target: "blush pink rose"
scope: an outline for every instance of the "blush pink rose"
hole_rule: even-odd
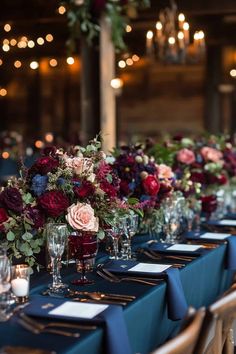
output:
[[[160,164],[160,166],[159,164],[157,168],[158,170],[158,178],[161,179],[170,179],[174,177],[174,174],[171,168],[168,166],[164,164]]]
[[[203,147],[201,150],[201,154],[206,162],[207,161],[217,162],[221,160],[223,156],[223,154],[219,151],[213,148],[209,147]]]
[[[194,152],[186,148],[184,148],[180,150],[177,155],[177,160],[182,163],[185,164],[189,165],[195,162],[195,157]]]
[[[72,204],[67,210],[68,214],[66,215],[66,219],[71,227],[76,230],[81,230],[86,231],[97,232],[99,227],[99,224],[98,219],[94,214],[94,210],[89,204],[83,203],[79,203],[75,204]]]

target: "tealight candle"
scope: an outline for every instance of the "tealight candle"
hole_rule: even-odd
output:
[[[17,265],[12,267],[11,282],[12,291],[13,293],[16,297],[17,302],[25,302],[28,300],[29,290],[30,270],[30,268],[26,265]]]
[[[18,297],[23,297],[28,296],[29,290],[29,281],[23,278],[16,278],[11,281],[12,290],[14,294]]]

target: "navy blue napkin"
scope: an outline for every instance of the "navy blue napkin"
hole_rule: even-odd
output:
[[[174,321],[177,320],[181,320],[186,315],[188,308],[181,281],[180,276],[179,270],[175,268],[170,268],[166,270],[167,278],[167,300],[168,318]]]
[[[106,324],[106,340],[107,354],[131,354],[132,352],[127,331],[126,324],[124,320],[123,312],[122,307],[118,306],[109,306],[105,311],[98,316],[104,320]]]
[[[65,302],[70,300],[60,299],[56,298],[48,297],[35,296],[28,306],[23,310],[26,314],[32,316],[36,316],[44,318],[52,318],[56,319],[73,321],[78,322],[91,322],[97,324],[101,324],[105,322],[106,328],[106,354],[123,354],[125,353],[130,354],[132,353],[127,331],[126,324],[124,320],[123,311],[121,306],[113,305],[109,305],[108,308],[92,319],[82,319],[68,316],[68,317],[56,315],[53,315],[49,313],[52,309],[61,305]]]
[[[228,238],[227,239],[227,243],[226,264],[226,268],[230,270],[236,270],[236,236],[232,236]]]
[[[230,219],[235,220],[236,218],[236,213],[230,212],[228,213],[223,217],[226,219]]]

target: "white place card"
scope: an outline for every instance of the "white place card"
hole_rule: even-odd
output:
[[[236,226],[236,220],[224,219],[222,221],[221,219],[218,223],[219,225],[228,226]]]
[[[175,244],[171,246],[166,249],[166,250],[175,251],[184,251],[193,252],[199,249],[200,247],[201,249],[201,245],[196,245],[180,244]]]
[[[223,240],[231,236],[230,234],[224,233],[212,233],[208,232],[203,234],[199,237],[202,239],[206,239],[219,240]]]
[[[69,317],[88,319],[92,319],[100,313],[104,311],[109,305],[97,304],[82,303],[78,303],[70,301],[68,301],[54,309],[49,312],[50,315],[55,315]]]
[[[155,273],[160,273],[171,267],[171,265],[164,264],[160,264],[144,263],[140,263],[136,265],[128,270],[128,271],[135,272]]]

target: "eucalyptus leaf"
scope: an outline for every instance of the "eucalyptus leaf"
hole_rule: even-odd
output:
[[[7,235],[7,240],[10,241],[14,241],[15,239],[15,235],[12,231],[8,231],[6,237]]]

